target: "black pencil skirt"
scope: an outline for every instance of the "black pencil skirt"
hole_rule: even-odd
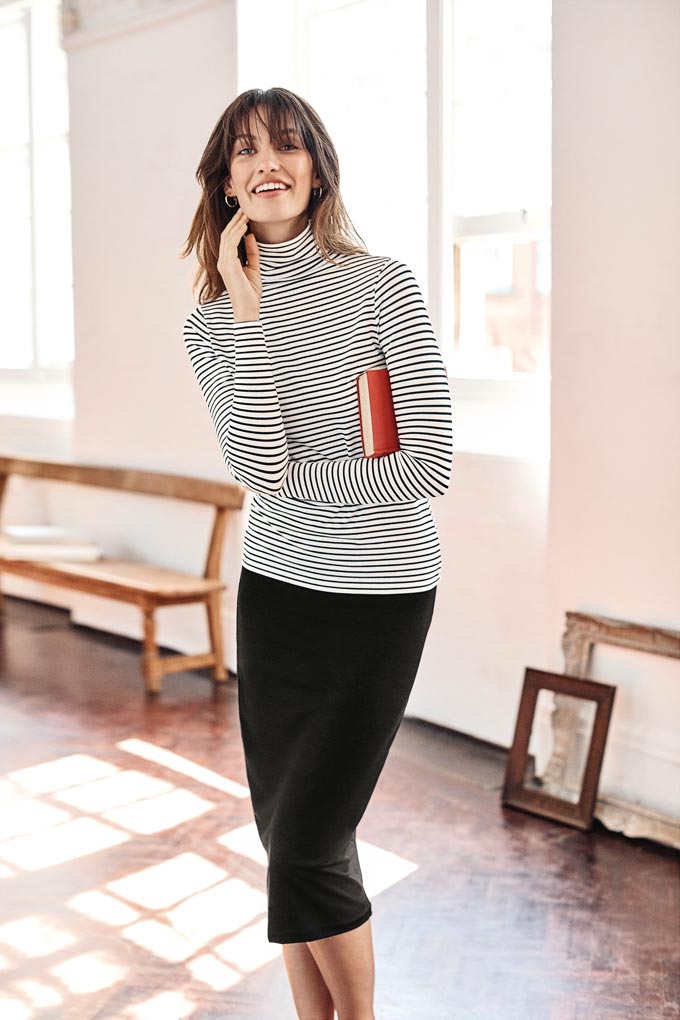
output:
[[[346,932],[366,922],[373,912],[364,888],[356,844],[356,828],[365,811],[399,727],[415,679],[434,609],[436,587],[423,592],[390,594],[340,593],[321,591],[271,578],[242,567],[237,596],[237,658],[238,706],[248,782],[257,830],[267,855],[268,941],[276,943],[307,942]]]

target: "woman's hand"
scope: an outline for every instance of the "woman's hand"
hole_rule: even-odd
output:
[[[245,246],[248,265],[242,266],[238,256],[238,245],[248,226],[248,218],[241,208],[237,213],[232,217],[221,234],[217,267],[227,289],[233,309],[234,322],[259,320],[262,289],[259,261],[259,252],[255,236],[251,233],[245,235]]]

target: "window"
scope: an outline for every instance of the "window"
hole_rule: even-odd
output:
[[[260,82],[279,83],[301,93],[317,108],[338,147],[342,173],[341,188],[349,213],[371,252],[389,255],[410,264],[418,278],[442,347],[455,402],[455,447],[461,451],[549,459],[549,377],[551,146],[551,0],[327,0],[280,0],[276,34],[263,37],[257,5],[239,0],[239,91]],[[328,72],[329,40],[342,58],[339,73]]]
[[[67,58],[60,44],[60,6],[57,0],[20,0],[0,7],[0,90],[5,98],[0,107],[0,214],[5,242],[0,248],[0,296],[3,312],[2,341],[0,345],[0,381],[42,381],[65,378],[74,357],[70,180],[68,137]],[[11,411],[3,397],[3,411]]]
[[[281,0],[277,7],[277,32],[263,33],[261,10],[249,0],[240,0],[238,10],[238,90],[279,84],[301,94],[317,111],[325,124],[339,153],[342,196],[351,220],[370,251],[406,262],[413,270],[427,299],[428,282],[427,213],[426,0]]]
[[[455,316],[453,351],[448,360],[450,372],[459,378],[500,379],[531,373],[549,377],[550,248],[549,241],[551,190],[551,4],[544,0],[453,0],[453,118],[454,290]]]

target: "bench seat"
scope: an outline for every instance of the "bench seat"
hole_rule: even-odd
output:
[[[103,557],[93,562],[18,560],[0,556],[0,572],[5,571],[28,578],[88,592],[135,604],[142,604],[146,595],[153,594],[155,601],[160,604],[174,604],[197,601],[210,593],[224,590],[227,586],[220,580],[202,578],[137,561],[130,561]]]

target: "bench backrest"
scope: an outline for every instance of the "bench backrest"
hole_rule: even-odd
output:
[[[244,490],[236,484],[180,475],[143,470],[93,465],[75,464],[20,458],[0,457],[0,477],[14,475],[96,486],[209,504],[219,507],[237,509],[243,506]]]
[[[12,475],[67,482],[208,504],[215,506],[215,515],[202,577],[219,578],[221,555],[229,511],[242,508],[245,490],[236,483],[218,482],[194,477],[142,470],[93,465],[73,464],[22,458],[0,457],[0,514],[8,479]]]

